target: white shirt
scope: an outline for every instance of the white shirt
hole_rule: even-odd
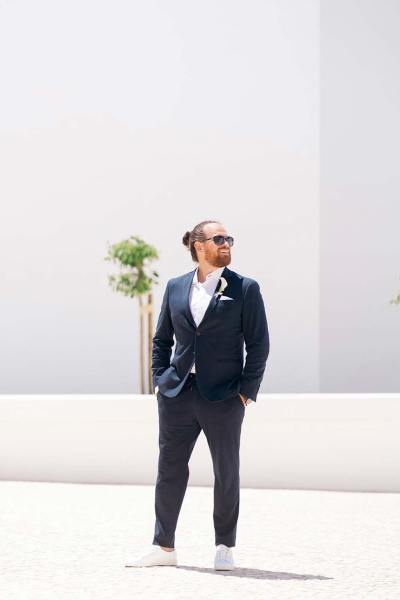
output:
[[[225,267],[220,267],[209,273],[206,277],[205,281],[201,283],[198,280],[198,267],[195,271],[192,282],[189,298],[190,307],[193,318],[197,326],[199,325],[203,318],[211,299],[217,288],[218,282]],[[192,372],[196,372],[193,369],[192,367]]]
[[[220,278],[225,267],[224,266],[214,270],[207,275],[204,282],[198,282],[198,268],[195,269],[189,296],[189,303],[193,318],[197,326],[199,325],[203,318],[210,301],[216,290]],[[195,365],[194,363],[190,372],[195,373]]]

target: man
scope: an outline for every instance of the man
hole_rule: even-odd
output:
[[[189,476],[188,462],[199,434],[203,429],[210,449],[215,477],[214,488],[214,522],[216,553],[213,567],[218,570],[231,570],[235,568],[231,549],[235,546],[240,494],[239,461],[240,433],[246,405],[251,401],[255,402],[263,376],[269,351],[269,333],[263,300],[258,283],[229,269],[233,240],[221,223],[214,221],[202,221],[183,237],[183,243],[189,248],[192,258],[198,265],[196,269],[168,281],[164,295],[153,341],[152,356],[153,382],[157,396],[159,419],[159,451],[158,473],[155,492],[155,527],[152,550],[127,566],[177,565],[177,553],[175,547],[175,531]],[[246,347],[246,360],[243,368],[243,343]],[[175,337],[176,341],[175,354],[170,361]]]

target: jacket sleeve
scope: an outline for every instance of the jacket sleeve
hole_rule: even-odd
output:
[[[244,297],[242,313],[242,325],[245,343],[246,353],[245,364],[242,373],[240,383],[240,392],[255,402],[265,369],[270,347],[269,334],[267,321],[264,304],[259,285],[255,280],[252,280],[246,289]]]
[[[172,351],[172,347],[174,343],[174,331],[172,323],[169,305],[169,283],[168,281],[164,294],[155,333],[152,339],[152,366],[153,386],[157,386],[157,377],[161,375],[165,369],[169,368]]]

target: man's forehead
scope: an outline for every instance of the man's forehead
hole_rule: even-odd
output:
[[[227,235],[226,229],[220,226],[214,226],[216,227],[208,226],[207,230],[206,228],[206,233],[209,235],[216,235],[220,234],[223,235]]]

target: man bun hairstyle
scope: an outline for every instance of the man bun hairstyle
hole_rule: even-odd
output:
[[[190,241],[190,231],[187,231],[184,235],[182,239],[184,245],[188,247],[189,247]]]
[[[220,223],[219,221],[213,220],[207,220],[199,223],[190,231],[186,231],[182,239],[183,244],[189,249],[192,257],[193,261],[198,262],[197,252],[195,247],[193,243],[197,241],[204,242],[206,239],[206,235],[204,232],[204,226],[211,223]]]

